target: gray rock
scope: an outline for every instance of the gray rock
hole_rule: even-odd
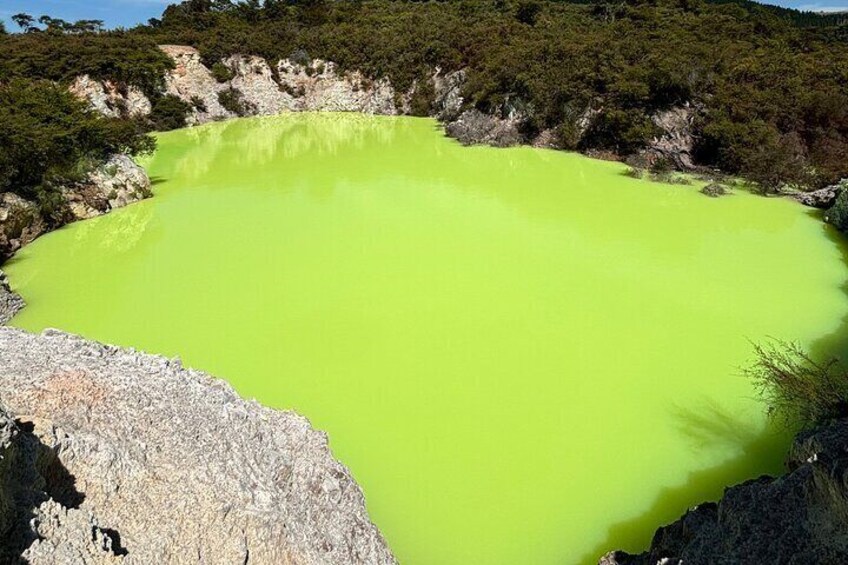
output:
[[[806,192],[792,192],[787,194],[804,205],[816,208],[825,209],[830,208],[836,201],[841,192],[848,187],[848,179],[844,179],[837,183],[814,191]]]
[[[112,81],[101,81],[92,79],[88,74],[76,78],[70,87],[70,91],[79,98],[87,101],[90,106],[105,116],[116,118],[133,118],[146,116],[151,113],[152,107],[149,99],[135,86],[120,85]]]
[[[0,271],[0,325],[6,324],[10,320],[25,306],[24,300],[17,294],[11,290],[7,279],[3,271]]]
[[[10,192],[0,194],[0,260],[10,257],[16,251],[21,247],[29,243],[50,229],[48,224],[43,218],[39,207],[36,203]]]
[[[277,64],[279,80],[282,89],[293,94],[294,98],[292,111],[327,111],[358,112],[370,114],[396,115],[400,111],[396,103],[395,91],[389,80],[385,78],[377,80],[371,79],[356,71],[340,73],[333,62],[316,59],[305,65],[284,58]]]
[[[600,560],[601,565],[653,565],[662,563],[709,564],[763,563],[776,564],[806,564],[845,563],[848,559],[848,420],[841,420],[820,429],[798,435],[787,460],[788,473],[778,478],[762,477],[727,489],[720,502],[703,504],[689,511],[679,521],[657,530],[649,550],[637,556],[615,551]]]
[[[470,109],[461,113],[455,121],[448,122],[445,127],[446,133],[466,145],[475,144],[485,144],[502,147],[520,144],[525,140],[518,129],[522,118],[512,115],[506,118],[502,118],[481,112],[476,109]]]
[[[16,423],[5,408],[0,404],[0,563],[29,563],[35,565],[80,563],[102,564],[119,562],[123,552],[117,540],[117,534],[101,527],[89,512],[77,508],[83,496],[75,489],[74,479],[61,464],[56,453],[39,440],[32,432],[30,425]]]
[[[179,98],[192,106],[192,113],[187,120],[188,125],[194,125],[216,120],[220,120],[235,117],[235,115],[223,108],[218,99],[218,94],[230,85],[217,83],[211,72],[202,62],[198,50],[192,47],[173,45],[161,45],[160,49],[174,60],[174,68],[165,75],[165,93]]]
[[[458,118],[462,110],[464,103],[464,99],[462,95],[462,90],[467,79],[467,71],[463,69],[443,74],[438,68],[432,77],[432,81],[434,93],[434,99],[432,107],[436,118],[444,122],[454,120]]]
[[[51,556],[93,552],[105,563],[116,556],[126,563],[286,563],[295,564],[396,563],[385,542],[367,514],[363,495],[346,468],[332,457],[326,435],[313,429],[306,419],[290,411],[276,411],[238,397],[229,385],[200,372],[183,368],[179,361],[99,344],[53,330],[36,335],[0,326],[0,398],[55,460],[52,468],[66,472],[53,498],[59,505],[31,504],[56,520],[39,519],[36,530],[49,541],[30,544],[26,550],[31,563],[54,563]],[[89,545],[66,541],[61,536],[86,528],[87,523],[97,528]]]
[[[681,106],[658,112],[652,116],[652,120],[662,133],[650,141],[647,147],[642,153],[642,157],[646,162],[646,167],[650,168],[654,163],[662,159],[672,164],[676,169],[684,171],[694,169],[693,154],[695,140],[693,132],[694,128],[694,120],[698,109],[687,103]]]
[[[113,155],[104,163],[91,172],[84,181],[61,189],[63,200],[62,206],[48,219],[44,217],[38,204],[13,193],[0,193],[0,261],[12,256],[16,251],[41,235],[66,223],[76,220],[94,217],[152,195],[149,178],[144,170],[125,155]]]
[[[77,185],[65,188],[63,193],[71,214],[75,220],[91,218],[152,196],[150,180],[143,168],[136,164],[130,157],[120,154],[115,154],[89,174],[86,180]]]

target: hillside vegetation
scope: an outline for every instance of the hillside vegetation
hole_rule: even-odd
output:
[[[0,37],[0,75],[65,82],[82,73],[137,86],[154,97],[171,62],[155,46],[161,43],[195,45],[211,68],[232,53],[250,53],[274,60],[286,57],[320,58],[337,62],[342,69],[358,69],[374,78],[389,77],[400,92],[418,84],[413,107],[417,113],[428,113],[430,97],[427,80],[437,66],[446,71],[467,68],[469,78],[464,94],[471,104],[484,112],[505,113],[516,107],[529,117],[523,126],[528,135],[552,127],[562,148],[611,151],[622,156],[638,151],[658,131],[650,118],[656,111],[687,103],[696,107],[697,163],[747,177],[769,192],[784,184],[805,188],[821,187],[848,175],[848,50],[842,16],[810,14],[742,1],[706,3],[701,0],[651,0],[616,2],[565,2],[538,0],[464,0],[453,2],[390,0],[243,0],[191,0],[167,7],[162,16],[134,29],[102,32],[97,22],[68,23],[50,18],[20,18],[21,32]],[[598,112],[588,132],[578,136],[578,123],[588,110]]]

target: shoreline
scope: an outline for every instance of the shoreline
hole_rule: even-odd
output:
[[[2,317],[2,308],[3,292],[2,288],[0,288],[0,317]],[[619,563],[623,565],[626,563],[631,563],[630,561],[607,561],[607,563]],[[103,213],[107,213],[112,210],[108,210]],[[48,330],[48,333],[54,331],[52,330]],[[631,562],[634,563],[638,563],[635,561]],[[0,284],[0,287],[2,287],[2,284]],[[706,504],[701,506],[707,506]],[[58,334],[59,332],[55,332]],[[53,335],[52,333],[49,335]]]

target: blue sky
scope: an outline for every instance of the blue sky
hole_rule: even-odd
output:
[[[25,12],[36,16],[45,14],[71,21],[82,19],[103,19],[109,27],[123,26],[127,27],[146,22],[149,18],[159,16],[166,5],[177,0],[0,0],[0,16],[6,23],[7,29],[11,31],[17,29],[10,19],[11,15],[20,12]],[[848,10],[848,0],[774,0],[769,3],[805,10],[823,11]]]
[[[82,19],[101,19],[110,27],[124,26],[129,27],[139,23],[145,23],[150,17],[158,17],[167,5],[177,0],[0,0],[0,17],[4,20],[8,31],[17,31],[17,26],[11,22],[10,16],[16,13],[25,12],[35,16],[45,14],[70,21]]]

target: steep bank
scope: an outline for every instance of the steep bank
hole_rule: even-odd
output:
[[[842,420],[812,431],[800,433],[795,439],[786,462],[787,474],[776,478],[762,477],[728,488],[719,503],[704,503],[692,509],[676,522],[658,529],[648,551],[635,555],[614,551],[600,559],[600,565],[656,565],[670,563],[700,564],[705,563],[841,563],[848,560],[848,421]]]
[[[150,180],[144,170],[125,155],[114,155],[85,176],[82,181],[62,188],[58,195],[60,201],[50,213],[45,212],[37,202],[29,200],[10,192],[0,193],[0,263],[11,256],[19,249],[45,233],[73,221],[95,217],[152,195]]]
[[[259,56],[234,54],[222,60],[223,69],[215,72],[204,64],[198,50],[190,46],[162,45],[161,49],[174,61],[174,68],[166,74],[164,94],[177,97],[190,106],[187,124],[193,125],[239,116],[276,114],[288,111],[336,111],[396,115],[423,111],[441,121],[447,134],[466,144],[484,143],[496,146],[527,144],[543,147],[562,147],[562,141],[554,130],[531,131],[527,104],[518,97],[510,98],[489,113],[480,112],[461,95],[468,79],[465,69],[446,73],[434,68],[426,84],[416,83],[406,91],[396,90],[389,79],[369,77],[358,71],[340,71],[334,62],[307,58],[305,53],[276,61],[269,61]],[[662,158],[684,170],[693,169],[693,121],[699,109],[687,103],[653,115],[653,121],[659,133],[637,157],[641,163],[651,164]],[[87,101],[93,109],[112,117],[143,117],[151,114],[152,104],[138,89],[82,76],[73,83],[72,92]],[[580,146],[580,140],[604,112],[601,103],[593,103],[576,114],[568,129],[572,132],[571,145]]]
[[[28,563],[178,563],[199,562],[316,564],[321,563],[395,563],[394,557],[366,513],[363,495],[345,467],[332,458],[326,435],[313,429],[305,418],[288,411],[277,411],[240,399],[226,383],[180,365],[179,361],[106,346],[52,330],[36,335],[0,326],[0,397],[8,412],[0,414],[0,557],[22,554]]]

